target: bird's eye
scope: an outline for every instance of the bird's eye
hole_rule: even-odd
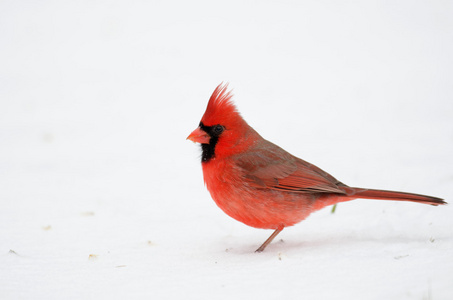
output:
[[[216,135],[220,135],[224,130],[224,127],[220,125],[215,125],[212,130],[214,131],[212,132]]]

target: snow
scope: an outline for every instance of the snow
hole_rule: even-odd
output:
[[[407,191],[438,196],[451,203],[453,198],[453,57],[453,7],[448,1],[276,1],[38,1],[4,1],[0,2],[0,299],[230,299],[453,299],[453,206],[434,207],[410,203],[360,200],[340,204],[333,215],[328,208],[313,214],[299,225],[284,230],[262,254],[253,252],[272,232],[250,228],[226,216],[211,199],[202,182],[199,147],[184,139],[197,126],[212,90],[222,81],[229,81],[239,108],[246,120],[266,138],[324,169],[348,185]]]

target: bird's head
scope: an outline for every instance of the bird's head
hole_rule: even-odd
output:
[[[202,150],[202,162],[207,162],[215,158],[223,157],[238,153],[251,145],[252,135],[257,134],[245,121],[241,116],[231,99],[232,97],[231,91],[228,91],[228,84],[222,85],[221,83],[214,91],[209,101],[205,112],[197,129],[196,129],[186,138],[192,141],[201,144]]]

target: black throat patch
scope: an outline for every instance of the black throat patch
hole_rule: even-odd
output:
[[[204,124],[200,122],[199,127],[204,131],[211,137],[209,143],[210,144],[201,144],[202,152],[202,158],[201,156],[202,163],[210,161],[211,159],[215,157],[215,148],[218,141],[219,137],[223,131],[223,130],[223,126],[219,125],[209,126],[205,126]],[[222,129],[219,133],[219,126],[222,128]]]

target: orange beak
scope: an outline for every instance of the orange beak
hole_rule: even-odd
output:
[[[187,138],[187,139],[192,141],[196,143],[205,144],[209,144],[210,140],[211,137],[204,131],[199,127],[193,131]]]

